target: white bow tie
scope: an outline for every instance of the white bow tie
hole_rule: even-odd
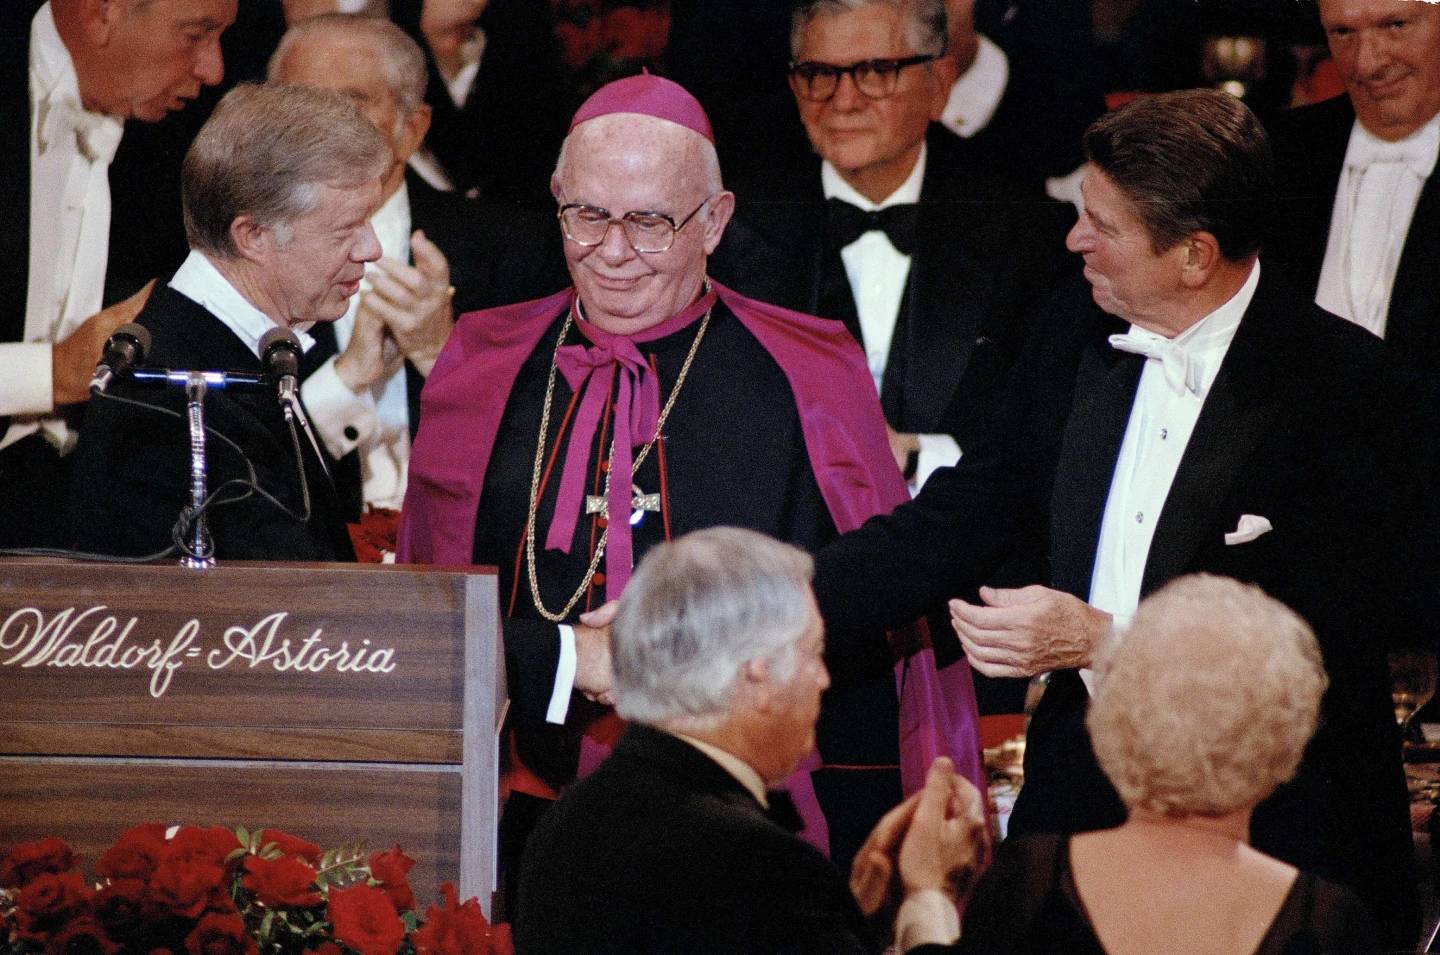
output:
[[[1201,393],[1201,363],[1172,340],[1147,332],[1133,329],[1128,333],[1111,335],[1108,340],[1110,345],[1118,350],[1161,362],[1167,384],[1178,393],[1188,392],[1199,397]]]
[[[67,96],[59,97],[53,95],[40,104],[39,133],[39,146],[42,152],[50,148],[66,136],[73,135],[81,154],[90,162],[100,162],[107,165],[112,161],[124,132],[123,122],[115,117],[85,111],[76,101]]]
[[[1351,142],[1346,154],[1346,167],[1362,171],[1379,164],[1399,164],[1407,167],[1422,180],[1428,178],[1434,170],[1440,148],[1440,127],[1427,126],[1418,133],[1398,142],[1391,142],[1380,140],[1372,135],[1357,135]]]

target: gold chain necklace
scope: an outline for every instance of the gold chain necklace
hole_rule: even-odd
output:
[[[578,588],[558,613],[550,611],[542,602],[536,567],[535,550],[535,529],[538,513],[540,483],[558,361],[558,355],[579,310],[578,295],[572,309],[568,312],[557,339],[548,375],[533,469],[525,534],[528,579],[535,608],[542,617],[553,623],[564,622],[589,587],[598,569],[608,538],[609,522],[616,517],[609,514],[588,568]],[[633,459],[630,478],[631,483],[661,433],[682,388],[711,318],[713,307],[707,310],[678,374],[675,384],[658,416],[655,433]],[[607,467],[604,488],[604,498],[608,500],[613,474]],[[613,460],[614,437],[612,432],[608,459]],[[703,294],[708,294],[711,289],[707,278]]]

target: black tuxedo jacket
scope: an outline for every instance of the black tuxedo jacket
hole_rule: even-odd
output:
[[[988,171],[971,144],[933,123],[927,137],[927,163],[922,184],[916,246],[882,386],[882,403],[891,426],[905,433],[950,433],[965,449],[977,424],[987,416],[995,394],[1029,330],[1031,310],[1052,289],[1066,261],[1062,236],[1073,220],[1072,211]],[[817,159],[802,179],[768,187],[737,188],[737,213],[709,266],[718,279],[745,294],[806,313],[844,321],[859,340],[858,318],[838,250],[829,249],[825,234],[825,206]],[[838,277],[838,313],[826,307],[826,283]]]
[[[1261,805],[1251,826],[1257,848],[1356,889],[1385,923],[1407,926],[1414,909],[1407,800],[1390,702],[1385,654],[1392,641],[1428,642],[1435,612],[1434,523],[1430,481],[1434,439],[1420,402],[1385,368],[1383,349],[1372,335],[1311,305],[1266,270],[1207,398],[1157,524],[1143,579],[1143,594],[1184,573],[1209,572],[1253,582],[1300,613],[1316,630],[1331,683],[1322,704],[1321,725],[1294,780]],[[830,626],[886,625],[982,581],[1005,560],[1028,560],[1037,581],[1087,599],[1105,504],[1144,360],[1111,349],[1105,339],[1125,326],[1096,309],[1083,282],[1058,297],[1033,348],[1022,358],[993,429],[952,468],[936,473],[916,500],[840,539],[818,556],[815,591]],[[1024,788],[1011,823],[1016,830],[1076,831],[1118,824],[1125,812],[1093,757],[1083,720],[1089,697],[1074,670],[1055,673],[1029,728]],[[1274,530],[1248,543],[1228,547],[1223,539],[1245,513],[1267,517]]]
[[[72,485],[72,526],[77,550],[137,556],[161,551],[170,543],[172,526],[189,500],[189,435],[184,421],[145,409],[96,398],[91,401],[76,451]],[[211,507],[208,520],[218,559],[328,561],[354,559],[333,490],[309,444],[301,434],[302,455],[313,510],[308,523],[299,522],[256,494],[237,502]],[[291,437],[274,394],[212,391],[205,396],[206,425],[236,443],[254,466],[260,487],[298,513],[302,508],[300,480]],[[137,320],[154,336],[148,365],[181,369],[260,371],[260,362],[238,337],[200,305],[167,286],[157,288]],[[228,480],[246,476],[244,461],[226,442],[211,435],[207,440],[209,492]],[[183,415],[186,400],[180,391],[145,391],[124,380],[111,387],[115,394],[164,406]]]
[[[631,724],[610,758],[592,775],[570,787],[540,822],[525,851],[515,929],[516,953],[656,953],[661,952],[856,953],[874,950],[866,927],[845,882],[822,855],[768,818],[753,796],[723,768],[689,744],[654,728]]]
[[[0,178],[0,208],[6,211],[0,218],[0,342],[18,341],[23,337],[28,281],[30,212],[29,93],[29,38],[32,18],[40,3],[18,0],[0,10],[0,168],[6,171]],[[0,418],[0,430],[8,425],[8,419]]]
[[[1288,273],[1295,286],[1313,298],[1325,257],[1332,213],[1355,113],[1348,96],[1343,96],[1281,114],[1269,124],[1281,191],[1280,208],[1266,242],[1266,259]],[[1440,378],[1440,175],[1432,174],[1423,187],[1408,232],[1394,282],[1384,337],[1397,359],[1430,376]]]
[[[495,200],[467,198],[458,193],[437,190],[408,168],[405,177],[413,230],[422,230],[447,258],[454,292],[454,315],[542,297],[567,286],[569,281],[558,227],[552,217],[523,206]],[[358,522],[363,506],[363,482],[358,452],[352,452],[338,461],[333,475],[346,521]],[[421,390],[425,379],[409,361],[405,361],[408,417],[412,442],[419,427]],[[303,370],[312,371],[338,351],[333,327],[323,323],[311,330],[316,342]]]

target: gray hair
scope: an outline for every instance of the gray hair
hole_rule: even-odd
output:
[[[586,121],[571,131],[562,142],[553,174],[555,178],[563,180],[572,142],[579,135],[602,135],[616,125],[645,121],[665,124],[679,130],[685,128],[660,118],[637,114],[614,113],[599,116]],[[703,136],[690,130],[683,130],[694,137],[693,144],[698,150],[698,159],[703,186],[707,194],[717,193],[724,189],[719,160],[714,143]]]
[[[1125,637],[1106,647],[1098,664],[1102,675],[1086,719],[1097,758],[1126,805],[1172,816],[1216,816],[1252,807],[1292,776],[1316,727],[1321,696],[1327,684],[1318,645],[1310,627],[1298,615],[1254,586],[1217,576],[1193,575],[1175,580],[1142,602]]]
[[[267,76],[272,83],[277,81],[287,58],[297,44],[312,38],[352,38],[367,41],[378,56],[387,86],[399,104],[403,120],[424,104],[428,76],[425,55],[415,40],[391,21],[364,14],[330,13],[309,17],[299,21],[287,30],[268,63]]]
[[[798,56],[804,30],[814,19],[861,10],[871,6],[890,6],[902,12],[906,41],[917,54],[932,54],[938,57],[944,53],[948,38],[948,24],[944,0],[802,0],[791,12],[791,57]]]
[[[346,97],[338,93],[291,85],[239,85],[222,99],[193,142],[185,158],[182,173],[182,201],[187,240],[192,248],[229,259],[238,253],[229,234],[233,221],[243,215],[275,230],[282,244],[289,242],[291,223],[316,209],[322,184],[343,188],[359,186],[384,174],[393,157],[383,138]]]
[[[626,587],[612,630],[612,649],[618,714],[633,721],[702,729],[718,724],[729,708],[733,687],[748,660],[766,659],[777,681],[789,680],[796,665],[795,647],[810,621],[808,593],[814,563],[807,553],[754,531],[730,527],[716,527],[689,534],[651,549]]]

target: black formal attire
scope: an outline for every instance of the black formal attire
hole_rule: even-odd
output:
[[[413,230],[422,230],[446,257],[455,294],[452,304],[455,316],[467,312],[537,298],[569,285],[559,230],[552,218],[529,208],[495,200],[468,198],[458,193],[439,191],[409,168],[404,172]],[[363,508],[363,477],[358,449],[342,457],[332,473],[346,521],[358,521]],[[425,378],[408,359],[403,363],[406,377],[409,430],[413,442],[420,422],[420,396]],[[339,350],[333,325],[322,323],[310,330],[317,343],[307,357],[306,370],[314,370]]]
[[[72,511],[76,548],[84,551],[120,555],[141,555],[161,551],[171,543],[171,529],[190,497],[189,433],[185,422],[145,409],[96,398],[90,405],[75,454]],[[310,444],[302,434],[300,444],[313,513],[304,524],[255,494],[239,502],[213,506],[207,516],[218,559],[334,561],[354,559],[335,495]],[[298,513],[302,508],[302,490],[292,440],[275,394],[212,390],[205,397],[206,426],[236,442],[254,467],[260,487]],[[260,361],[244,342],[202,306],[167,286],[157,289],[137,320],[154,338],[146,363],[160,367],[260,372]],[[208,489],[213,492],[226,481],[247,476],[243,460],[227,442],[208,436]],[[157,404],[184,415],[185,401],[183,391],[146,391],[123,379],[111,386],[114,394]]]
[[[919,946],[909,955],[940,955],[945,952],[984,955],[1046,955],[1060,951],[1069,955],[1105,955],[1083,904],[1070,866],[1069,836],[1038,835],[1008,840],[999,847],[995,864],[985,875],[966,911],[962,938],[956,946]],[[1253,955],[1353,955],[1378,949],[1372,922],[1362,903],[1348,889],[1301,871]]]
[[[1312,297],[1317,291],[1329,237],[1331,218],[1356,113],[1348,97],[1343,95],[1324,102],[1283,113],[1269,123],[1281,194],[1279,213],[1270,219],[1272,229],[1266,240],[1266,258],[1288,273],[1295,286]],[[1384,338],[1396,358],[1433,378],[1440,375],[1440,246],[1440,177],[1433,172],[1422,188],[1398,264],[1387,314]]]
[[[863,920],[844,880],[821,854],[770,819],[751,793],[723,767],[686,742],[656,729],[631,725],[610,758],[596,772],[569,789],[537,828],[524,858],[522,902],[514,924],[517,953],[793,952],[856,953],[874,950]]]
[[[1251,824],[1256,848],[1357,890],[1397,942],[1413,942],[1414,893],[1407,803],[1385,658],[1387,639],[1419,638],[1434,620],[1433,516],[1427,487],[1431,469],[1415,465],[1434,446],[1429,423],[1383,365],[1381,343],[1361,329],[1314,307],[1265,270],[1204,404],[1156,526],[1143,576],[1142,595],[1183,574],[1204,571],[1255,583],[1305,617],[1318,636],[1330,681],[1318,730],[1295,779],[1259,806]],[[992,432],[969,448],[957,467],[937,473],[915,501],[862,527],[819,555],[816,586],[820,606],[830,626],[880,625],[982,580],[1005,559],[1027,554],[1042,571],[1033,581],[1087,598],[1107,496],[1144,361],[1106,344],[1125,324],[1100,312],[1079,283],[1057,298],[1040,338],[1021,361]],[[1012,831],[1070,832],[1112,826],[1124,819],[1124,808],[1095,761],[1083,723],[1089,696],[1076,670],[1056,671],[1029,727],[1025,784],[1012,817]],[[1274,530],[1246,544],[1224,544],[1242,514],[1266,516]]]
[[[977,424],[987,416],[995,394],[1029,330],[1032,311],[1052,289],[1067,261],[1062,240],[1074,212],[988,170],[975,146],[934,123],[930,128],[908,280],[902,297],[881,388],[881,403],[889,425],[903,433],[950,434],[965,450]],[[864,341],[833,222],[828,223],[817,158],[804,176],[791,181],[737,186],[737,213],[711,263],[711,274],[745,294],[803,312],[843,321],[859,343]]]

